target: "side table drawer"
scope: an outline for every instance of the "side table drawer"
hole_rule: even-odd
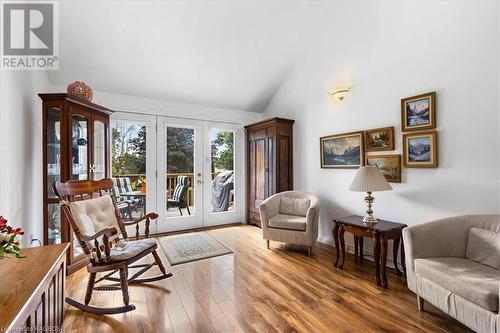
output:
[[[374,230],[371,230],[359,228],[347,225],[344,225],[344,229],[345,231],[353,234],[354,236],[359,237],[373,237],[373,236],[375,232]]]

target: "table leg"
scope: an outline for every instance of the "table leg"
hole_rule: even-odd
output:
[[[343,266],[345,262],[345,257],[346,253],[345,248],[345,238],[344,236],[345,230],[342,224],[339,229],[339,236],[340,244],[342,252],[342,261],[340,265],[339,264],[339,268],[343,269]]]
[[[358,251],[359,237],[355,236],[354,237],[354,247],[355,245],[354,258],[355,262],[357,262],[358,261],[358,257],[359,253]]]
[[[380,233],[376,232],[373,234],[374,254],[375,272],[375,276],[378,287],[381,284],[380,273],[379,259],[380,255],[380,239],[379,234]]]
[[[381,270],[382,284],[384,288],[388,288],[388,283],[386,273],[387,250],[388,245],[386,233],[381,233],[380,239],[381,247]]]
[[[364,243],[364,237],[360,237],[359,240],[359,260],[357,260],[361,263],[363,263],[363,253],[364,249],[363,251]]]
[[[398,254],[400,239],[400,237],[399,237],[393,240],[393,260],[395,269],[398,276],[401,276],[402,274],[398,267]]]
[[[339,223],[335,222],[335,225],[332,231],[334,242],[336,250],[336,260],[334,264],[334,267],[338,267],[339,260],[340,254],[339,241],[338,237],[339,229]]]
[[[405,254],[404,243],[401,239],[401,262],[404,276],[406,277],[406,269]]]

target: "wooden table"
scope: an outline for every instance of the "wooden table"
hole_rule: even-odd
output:
[[[39,332],[44,331],[56,332],[63,331],[64,299],[65,277],[65,266],[66,253],[70,243],[23,249],[21,259],[7,253],[4,258],[0,258],[0,332]]]
[[[404,257],[404,246],[401,240],[402,236],[402,231],[407,225],[399,223],[382,220],[373,225],[368,225],[363,222],[361,216],[353,215],[332,220],[335,224],[332,232],[337,254],[336,261],[334,266],[342,269],[345,261],[345,242],[344,235],[346,231],[353,234],[354,238],[355,250],[354,256],[356,261],[363,263],[363,249],[364,237],[368,237],[373,239],[374,249],[374,260],[376,269],[375,276],[377,285],[383,285],[384,289],[388,287],[388,283],[386,274],[386,270],[388,243],[389,238],[393,240],[393,257],[394,265],[397,275],[401,276],[402,274],[398,267],[397,259],[399,246],[401,243],[401,262],[404,274],[406,275],[406,269]],[[339,264],[340,254],[339,248],[342,252],[342,260]]]

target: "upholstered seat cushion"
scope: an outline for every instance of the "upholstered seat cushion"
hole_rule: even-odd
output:
[[[128,259],[132,258],[149,249],[155,246],[157,243],[156,239],[152,238],[142,239],[133,241],[125,240],[121,240],[116,244],[114,246],[111,250],[111,257],[112,261],[119,261]]]
[[[427,259],[414,259],[415,271],[417,275],[445,288],[477,305],[490,311],[497,312],[499,307],[500,271],[468,259],[462,258],[431,258]]]
[[[305,216],[301,216],[281,214],[278,214],[269,219],[268,224],[269,227],[274,228],[285,229],[289,230],[306,231],[306,220],[307,220]]]

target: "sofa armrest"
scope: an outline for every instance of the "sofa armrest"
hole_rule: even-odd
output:
[[[459,216],[436,220],[431,222],[409,226],[403,230],[403,239],[405,250],[405,259],[407,271],[407,279],[409,288],[415,292],[414,260],[419,258],[456,257],[465,257],[468,232],[470,227],[467,216]]]
[[[276,194],[268,198],[263,202],[261,204],[259,207],[261,216],[261,228],[264,230],[262,231],[267,230],[268,226],[268,221],[274,216],[278,214],[279,214],[280,202],[280,194]]]

